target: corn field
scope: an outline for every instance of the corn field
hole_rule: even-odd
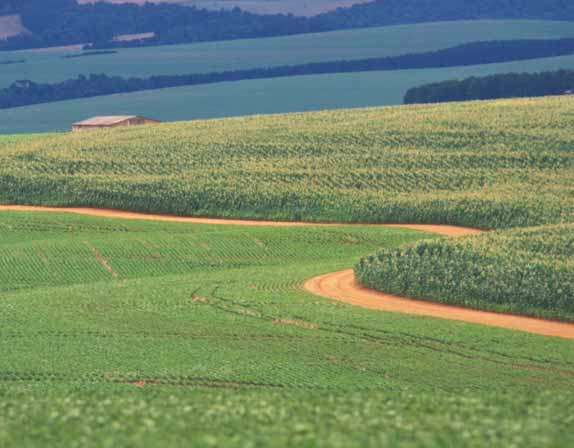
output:
[[[383,250],[376,255],[364,258],[356,265],[355,272],[360,282],[374,288],[418,298],[438,300],[451,304],[558,319],[574,320],[574,224],[510,230],[452,240],[424,241],[393,250]]]
[[[177,214],[321,221],[446,223],[495,228],[574,222],[574,137],[571,130],[574,119],[574,98],[562,97],[460,104],[336,111],[165,124],[138,128],[95,131],[91,133],[49,135],[43,138],[14,140],[0,145],[0,202],[54,205],[85,205]]]
[[[478,307],[558,318],[574,318],[572,242],[574,215],[574,97],[559,97],[456,104],[320,112],[166,124],[82,133],[0,138],[0,203],[104,207],[160,213],[316,221],[445,223],[496,229],[554,225],[550,228],[497,234],[462,241],[428,243],[364,259],[357,268],[358,278],[367,285],[387,291]],[[559,247],[568,249],[559,257],[554,256]]]

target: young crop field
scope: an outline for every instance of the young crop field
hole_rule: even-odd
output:
[[[306,63],[381,57],[424,52],[446,48],[465,43],[483,40],[541,39],[574,38],[574,24],[568,22],[546,21],[492,21],[446,22],[349,30],[272,38],[263,38],[204,43],[124,49],[118,49],[116,54],[106,54],[90,57],[66,58],[65,56],[82,54],[81,50],[60,49],[50,50],[45,49],[8,52],[0,52],[0,61],[26,61],[18,64],[1,65],[0,78],[0,88],[6,87],[16,80],[29,79],[38,82],[59,82],[75,77],[80,74],[101,73],[126,77],[145,77],[153,75],[174,75],[188,73],[202,73],[253,68],[301,64]]]
[[[361,226],[315,227],[281,227],[185,224],[110,219],[50,213],[2,212],[0,218],[0,446],[61,447],[176,446],[250,446],[438,446],[568,446],[573,443],[571,411],[574,401],[574,354],[571,341],[445,320],[370,311],[313,296],[300,287],[307,278],[353,265],[357,259],[382,248],[390,251],[435,236],[405,229]]]
[[[548,70],[574,69],[574,56],[559,57],[472,66],[431,69],[314,75],[244,81],[163,89],[42,104],[5,110],[0,110],[0,134],[61,131],[70,129],[71,123],[95,115],[119,115],[142,114],[166,121],[219,118],[225,117],[363,107],[402,104],[404,95],[410,88],[432,82],[514,72],[526,72],[535,73]]]

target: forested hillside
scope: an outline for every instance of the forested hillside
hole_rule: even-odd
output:
[[[453,20],[514,18],[564,20],[574,19],[574,4],[563,0],[547,0],[542,3],[536,0],[389,0],[361,4],[308,18],[289,15],[256,15],[236,9],[228,11],[210,11],[170,4],[113,4],[103,3],[79,5],[73,0],[25,0],[17,4],[13,1],[4,7],[5,12],[19,12],[25,26],[33,35],[14,37],[0,44],[0,49],[13,49],[72,44],[92,44],[97,47],[151,45],[275,36],[375,26]],[[112,38],[118,34],[154,32],[156,37],[128,42],[114,42]]]

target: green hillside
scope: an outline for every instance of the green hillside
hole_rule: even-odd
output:
[[[54,205],[85,205],[174,214],[335,221],[447,223],[492,228],[533,225],[574,221],[574,155],[572,149],[571,117],[574,112],[574,97],[566,97],[336,111],[176,123],[92,133],[69,133],[13,144],[0,152],[0,202]]]
[[[198,73],[319,62],[344,59],[358,59],[375,57],[394,56],[407,53],[431,51],[480,40],[553,39],[564,37],[574,37],[574,25],[569,22],[545,21],[516,21],[503,21],[445,22],[339,31],[324,33],[280,37],[128,49],[121,49],[115,54],[67,59],[66,55],[81,54],[79,50],[32,50],[0,53],[0,62],[7,60],[26,60],[23,64],[3,65],[0,74],[0,87],[5,87],[18,79],[28,79],[38,82],[56,82],[75,77],[80,74],[101,73],[112,75],[143,77],[162,74]]]
[[[574,404],[574,353],[572,340],[434,318],[372,311],[315,296],[301,287],[308,278],[357,265],[360,279],[371,286],[476,307],[572,319],[574,223],[574,97],[561,97],[348,110],[175,123],[83,133],[0,136],[0,204],[86,205],[178,214],[343,221],[450,223],[506,230],[453,240],[411,230],[360,225],[275,227],[175,223],[97,218],[61,213],[0,212],[0,446],[49,447],[188,447],[246,447],[409,447],[573,446],[571,411]]]
[[[351,265],[359,257],[382,247],[389,248],[430,236],[406,230],[355,226],[279,228],[138,222],[74,216],[1,212],[0,217],[0,353],[0,446],[56,447],[80,444],[85,447],[152,446],[220,446],[243,447],[254,441],[263,446],[303,446],[378,447],[387,443],[397,446],[483,446],[519,444],[523,446],[568,446],[574,441],[567,416],[574,402],[574,353],[571,341],[436,319],[373,312],[312,296],[299,287],[308,277]]]
[[[68,130],[73,122],[95,115],[141,114],[167,121],[201,119],[260,114],[266,114],[401,104],[406,90],[422,84],[456,78],[463,79],[470,77],[513,72],[538,72],[547,70],[574,69],[574,56],[558,57],[487,65],[433,69],[303,76],[234,82],[148,91],[43,104],[0,111],[0,133],[47,132],[57,130]]]

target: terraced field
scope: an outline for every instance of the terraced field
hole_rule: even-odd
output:
[[[268,446],[297,446],[321,443],[337,446],[378,446],[382,443],[437,445],[445,443],[472,446],[519,443],[524,446],[565,446],[573,442],[568,415],[573,402],[574,358],[571,341],[448,321],[369,311],[315,297],[300,288],[306,278],[351,265],[357,258],[381,247],[391,249],[432,235],[402,229],[370,227],[252,227],[149,222],[39,213],[1,212],[0,217],[0,298],[0,404],[0,444],[7,446],[61,446],[79,442],[84,446],[155,445],[187,446],[191,438],[199,446],[242,446],[253,440]]]

